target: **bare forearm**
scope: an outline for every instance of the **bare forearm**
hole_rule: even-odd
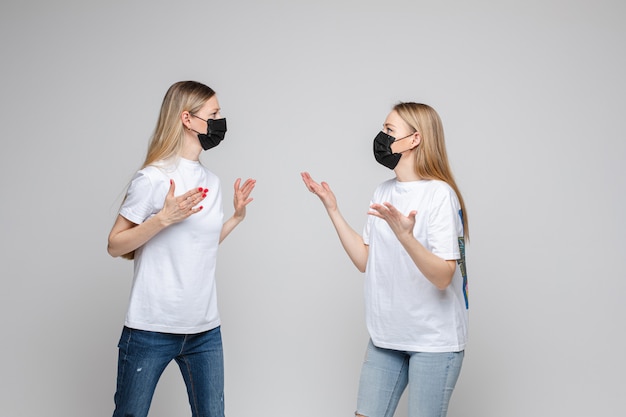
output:
[[[456,261],[452,260],[445,260],[434,254],[427,249],[411,235],[399,238],[401,243],[415,264],[425,277],[435,285],[438,289],[443,290],[449,286],[452,280],[456,266]]]
[[[220,244],[243,220],[243,218],[239,218],[235,216],[233,216],[227,220],[223,225],[221,231],[219,240]]]
[[[353,263],[360,272],[365,272],[368,256],[368,246],[364,244],[362,236],[352,229],[343,217],[336,206],[334,209],[328,209],[327,211],[338,235],[341,243],[344,249]]]
[[[156,215],[142,223],[133,227],[126,228],[120,231],[116,227],[120,222],[130,224],[129,221],[123,218],[119,219],[110,234],[108,241],[108,252],[111,256],[116,257],[132,252],[143,245],[162,230],[168,225],[162,220],[160,216]]]

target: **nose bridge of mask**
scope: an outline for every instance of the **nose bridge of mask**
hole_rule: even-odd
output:
[[[224,118],[220,118],[222,119],[209,119],[208,122],[208,134],[211,135],[211,133],[224,132],[228,131],[227,130],[226,119]]]

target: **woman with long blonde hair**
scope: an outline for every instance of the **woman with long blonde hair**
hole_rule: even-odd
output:
[[[442,123],[436,111],[428,105],[410,102],[397,104],[388,115],[381,131],[374,140],[374,157],[381,164],[394,171],[395,177],[380,184],[374,193],[362,235],[354,231],[340,213],[335,196],[328,183],[316,183],[306,171],[301,174],[306,187],[320,198],[337,232],[344,249],[358,270],[366,273],[365,284],[366,323],[370,337],[360,379],[356,415],[368,417],[392,417],[403,391],[408,387],[409,417],[442,417],[446,415],[449,402],[460,372],[467,340],[468,306],[464,248],[469,229],[465,205],[450,169],[447,156]]]
[[[200,151],[214,148],[225,138],[226,126],[215,92],[206,85],[191,80],[173,84],[165,95],[144,164],[132,180],[108,239],[108,251],[111,256],[134,259],[134,274],[129,305],[119,344],[118,373],[114,416],[146,416],[158,381],[166,366],[173,360],[177,361],[186,385],[193,417],[224,417],[223,393],[224,377],[222,344],[215,281],[217,247],[245,217],[255,180],[249,179],[243,183],[237,178],[234,187],[234,214],[224,223],[220,179],[199,162]]]

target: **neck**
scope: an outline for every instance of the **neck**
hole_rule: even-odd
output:
[[[413,152],[404,152],[401,158],[394,170],[397,180],[401,182],[416,181],[421,179],[415,171],[414,164],[414,157]]]
[[[185,133],[185,138],[181,155],[180,156],[186,159],[194,161],[198,161],[200,153],[203,151],[196,133],[187,131]]]

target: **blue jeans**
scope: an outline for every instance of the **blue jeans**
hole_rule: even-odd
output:
[[[138,330],[124,327],[118,346],[119,350],[117,384],[117,389],[114,397],[115,405],[114,417],[147,417],[157,382],[168,364],[173,360],[177,362],[185,382],[193,417],[224,417],[224,371],[221,333],[219,327],[199,334],[170,334]]]
[[[431,353],[425,352],[410,352],[385,349],[374,346],[370,339],[360,378],[356,414],[368,417],[392,417],[403,392],[408,385],[409,389],[408,406],[409,417],[445,417],[450,399],[461,369],[464,352]]]

